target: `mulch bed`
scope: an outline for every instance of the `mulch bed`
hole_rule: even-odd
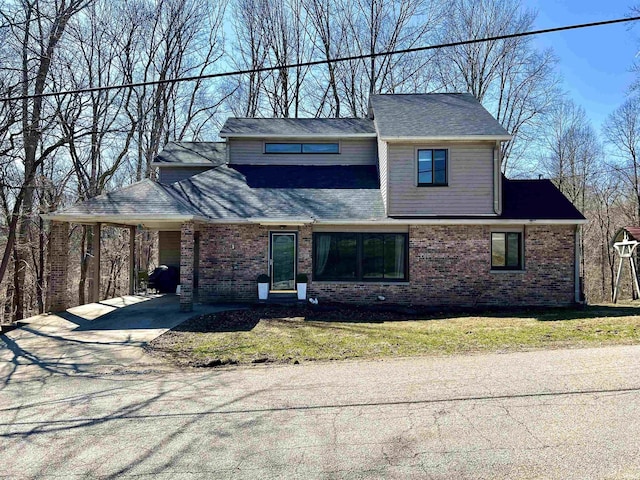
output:
[[[334,305],[318,307],[304,306],[258,306],[245,310],[228,311],[217,313],[200,315],[192,318],[171,329],[177,332],[207,332],[246,331],[250,330],[261,320],[288,318],[303,318],[307,321],[348,322],[355,322],[378,323],[389,321],[409,320],[426,317],[416,310],[405,307],[390,306],[383,308],[361,307],[356,306]]]

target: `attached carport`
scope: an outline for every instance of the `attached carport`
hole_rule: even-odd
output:
[[[90,260],[90,283],[89,302],[100,302],[100,274],[101,230],[103,226],[109,226],[127,229],[129,233],[129,293],[134,294],[136,276],[135,265],[135,234],[138,229],[162,232],[174,232],[171,236],[179,235],[180,299],[180,310],[189,311],[193,308],[195,236],[198,223],[205,220],[194,214],[192,208],[170,194],[164,186],[150,180],[145,180],[114,192],[102,195],[78,204],[65,210],[42,216],[51,223],[49,253],[51,260],[47,296],[47,310],[52,311],[61,311],[73,306],[68,292],[69,268],[69,233],[71,223],[90,226],[93,230],[93,256]],[[174,258],[177,252],[173,252]]]

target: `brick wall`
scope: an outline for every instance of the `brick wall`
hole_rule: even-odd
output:
[[[269,229],[258,225],[203,225],[200,230],[199,298],[203,301],[257,301],[257,286],[256,279],[259,274],[268,274],[268,251]]]
[[[523,272],[490,272],[490,226],[464,226],[411,226],[409,232],[409,283],[400,284],[336,283],[321,282],[309,285],[309,296],[332,301],[375,302],[379,295],[385,296],[386,302],[429,305],[448,305],[465,307],[495,305],[568,305],[574,301],[574,226],[527,226],[524,233],[524,258],[525,268]]]
[[[310,281],[307,295],[325,301],[365,303],[374,302],[380,294],[390,303],[467,306],[500,305],[567,305],[574,301],[574,226],[526,226],[524,233],[525,267],[524,272],[490,272],[490,226],[411,226],[409,230],[409,282],[404,284],[317,282]],[[200,299],[206,301],[255,301],[257,297],[256,276],[267,271],[269,228],[256,225],[206,225],[201,227],[200,240]],[[312,231],[310,225],[298,228],[298,272],[311,273]]]
[[[51,225],[49,245],[49,252],[50,270],[48,278],[47,293],[47,310],[53,312],[66,310],[70,305],[70,298],[68,284],[68,266],[69,244],[69,223],[56,222],[52,222]]]
[[[195,227],[193,222],[187,222],[181,225],[181,230],[180,283],[181,287],[180,296],[180,307],[181,311],[191,311],[193,303],[194,259],[194,237]]]

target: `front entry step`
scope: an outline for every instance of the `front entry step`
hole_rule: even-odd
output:
[[[298,300],[297,293],[289,293],[291,292],[284,293],[270,292],[267,300],[261,300],[260,303],[272,304],[279,305],[287,305],[304,304],[307,302],[304,300]]]

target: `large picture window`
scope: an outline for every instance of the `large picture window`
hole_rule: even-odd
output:
[[[265,143],[264,152],[268,154],[335,154],[339,154],[339,143]]]
[[[320,281],[406,281],[408,277],[408,235],[401,233],[315,233],[313,237],[313,279]]]
[[[417,166],[418,186],[447,186],[447,149],[419,149],[417,152]]]
[[[523,262],[522,233],[518,232],[493,232],[491,235],[491,268],[495,270],[521,270],[523,267]]]

